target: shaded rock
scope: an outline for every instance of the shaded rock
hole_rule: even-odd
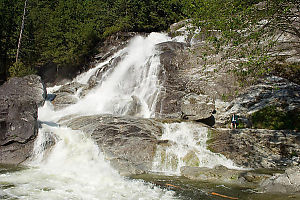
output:
[[[33,75],[20,78],[13,78],[11,79],[0,87],[0,163],[11,164],[18,164],[30,157],[33,147],[34,139],[36,138],[38,130],[37,113],[38,106],[40,106],[44,103],[46,95],[46,91],[40,77]]]
[[[177,55],[181,53],[186,46],[184,43],[172,42],[164,42],[155,46],[160,52],[161,71],[159,75],[159,79],[163,88],[160,93],[158,99],[156,106],[156,116],[159,118],[180,118],[181,114],[181,99],[186,95],[185,84],[184,80],[179,76],[180,66],[178,59],[176,59]]]
[[[16,77],[12,78],[1,86],[1,92],[0,94],[2,99],[6,98],[7,99],[20,99],[25,98],[23,99],[31,100],[37,104],[37,106],[41,106],[44,104],[47,94],[46,89],[40,77],[36,75],[30,75],[22,78]]]
[[[294,193],[300,193],[300,167],[298,166],[299,167],[288,168],[285,172],[284,174],[277,174],[268,179],[261,183],[260,188],[261,190],[265,192],[278,193],[289,193],[287,194]]]
[[[78,117],[64,122],[65,125],[73,129],[81,130],[87,133],[91,134],[91,136],[96,142],[105,156],[107,160],[109,160],[112,166],[118,170],[123,175],[139,174],[147,172],[151,169],[153,157],[154,157],[157,141],[156,137],[162,134],[160,123],[150,119],[146,119],[127,117],[119,117],[108,115],[96,115],[94,116],[88,116]]]
[[[274,168],[283,169],[289,166],[299,165],[300,147],[299,139],[300,133],[293,131],[285,131],[283,130],[279,131],[256,129],[236,129],[232,130],[228,129],[211,129],[209,132],[209,140],[207,141],[208,147],[211,151],[225,155],[228,158],[234,161],[237,165],[253,168]]]
[[[198,120],[207,118],[211,117],[213,112],[214,112],[215,108],[213,100],[207,95],[198,95],[191,93],[190,93],[183,98],[181,106],[181,111],[183,115],[183,119],[184,118],[192,120]]]

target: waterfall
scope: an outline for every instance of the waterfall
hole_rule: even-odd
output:
[[[234,163],[223,156],[223,155],[214,153],[207,149],[206,144],[207,139],[208,135],[208,128],[199,126],[199,125],[192,123],[173,123],[171,124],[164,124],[164,133],[160,139],[169,141],[165,144],[163,144],[158,146],[154,160],[153,165],[153,171],[162,172],[166,174],[171,174],[180,175],[180,168],[184,166],[201,167],[205,167],[212,168],[218,165],[222,165],[228,167],[226,168],[241,169],[233,164]]]
[[[103,114],[128,115],[147,118],[154,117],[154,113],[156,104],[156,100],[161,89],[158,78],[160,61],[158,53],[154,46],[159,43],[171,40],[170,38],[163,34],[157,33],[152,33],[147,37],[138,36],[131,40],[128,46],[114,55],[110,60],[118,60],[117,65],[112,69],[105,72],[102,77],[101,83],[93,90],[76,104],[59,111],[59,116],[76,114],[83,115]],[[109,62],[108,61],[98,64],[96,68],[91,70],[74,80],[81,83],[86,83],[90,76],[103,67]],[[55,116],[58,116],[49,109],[45,112],[47,120],[49,120],[49,113],[51,113]],[[50,120],[58,120],[54,117],[51,117]]]
[[[88,200],[103,199],[174,199],[174,193],[137,180],[129,180],[119,175],[104,158],[103,154],[88,134],[80,131],[74,131],[67,127],[61,127],[58,122],[63,118],[82,115],[107,114],[136,116],[146,118],[155,117],[155,109],[158,96],[162,87],[158,79],[160,60],[155,44],[172,40],[164,34],[152,33],[145,37],[138,36],[132,39],[126,47],[92,69],[74,79],[73,82],[87,84],[91,76],[102,72],[101,80],[97,80],[99,84],[87,94],[81,97],[80,90],[74,95],[79,99],[77,103],[56,111],[50,101],[46,102],[44,106],[40,108],[38,113],[41,124],[31,160],[27,163],[28,169],[0,174],[0,186],[4,184],[6,188],[0,191],[0,196],[9,199],[80,199]],[[166,173],[179,174],[180,167],[185,165],[198,166],[207,166],[212,167],[219,164],[234,168],[234,164],[218,154],[214,154],[206,149],[207,129],[190,123],[164,124],[164,133],[161,139],[169,141],[168,146],[159,145],[153,166],[153,171],[161,171]],[[58,90],[61,86],[46,89],[50,92]],[[111,63],[115,64],[107,71],[105,67]]]

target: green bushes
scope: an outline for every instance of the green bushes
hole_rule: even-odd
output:
[[[268,106],[256,112],[251,115],[252,126],[255,128],[270,129],[279,130],[283,129],[300,130],[300,110],[289,111],[287,112],[280,110],[281,109],[273,105],[272,106]]]

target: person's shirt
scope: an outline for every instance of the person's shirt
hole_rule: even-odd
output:
[[[236,116],[234,114],[232,117],[232,122],[235,122],[236,120]]]

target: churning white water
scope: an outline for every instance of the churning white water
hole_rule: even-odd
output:
[[[223,156],[223,155],[214,153],[208,150],[206,146],[206,142],[208,137],[208,128],[199,126],[199,125],[191,123],[173,123],[171,124],[164,124],[164,132],[160,140],[168,140],[168,143],[163,145],[159,145],[157,149],[155,158],[153,164],[153,171],[162,172],[167,174],[171,174],[180,175],[180,168],[184,166],[203,167],[213,168],[218,165],[222,165],[228,167],[226,168],[241,169],[233,164],[234,163]]]
[[[34,161],[30,164],[31,168],[13,173],[2,174],[0,177],[0,182],[13,185],[2,191],[8,199],[46,199],[53,200],[70,199],[77,200],[122,199],[126,200],[131,199],[174,199],[171,191],[165,191],[161,189],[144,183],[140,181],[127,180],[122,177],[114,170],[113,170],[105,160],[102,154],[92,140],[82,132],[59,127],[52,127],[44,124],[39,133],[39,137],[36,142],[35,149],[36,156]],[[41,149],[45,144],[45,139],[49,137],[49,133],[55,137],[56,143],[51,152],[43,152],[44,155],[41,156]]]

